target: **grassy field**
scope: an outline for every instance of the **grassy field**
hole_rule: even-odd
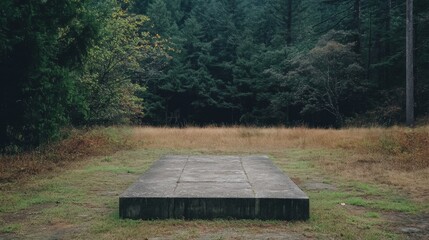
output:
[[[68,138],[58,143],[49,145],[34,151],[17,155],[0,157],[0,239],[187,239],[423,239],[429,237],[429,127],[420,127],[412,130],[398,127],[386,129],[380,128],[332,130],[297,128],[173,128],[141,128],[117,127],[86,130],[73,130]],[[223,220],[199,221],[170,220],[166,221],[141,221],[121,220],[118,216],[118,196],[160,157],[167,154],[234,154],[239,155],[268,154],[275,164],[284,171],[309,195],[311,203],[311,220],[304,222]]]

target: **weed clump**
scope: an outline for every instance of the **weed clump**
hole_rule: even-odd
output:
[[[404,129],[396,129],[390,130],[378,137],[378,141],[373,141],[371,145],[368,146],[366,150],[371,153],[381,155],[381,161],[388,161],[390,167],[399,170],[411,171],[421,169],[429,168],[429,131],[423,127],[419,129],[410,130]]]

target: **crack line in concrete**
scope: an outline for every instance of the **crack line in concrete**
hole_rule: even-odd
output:
[[[242,168],[243,168],[244,173],[248,182],[251,187],[254,197],[256,197],[256,194],[254,189],[252,183],[251,183],[245,168],[244,167],[242,159],[242,157],[238,158],[240,159],[240,163]]]
[[[188,155],[186,162],[182,170],[176,183],[176,185],[173,192],[174,194],[176,190],[180,181],[182,175],[189,161],[190,157],[190,155]]]

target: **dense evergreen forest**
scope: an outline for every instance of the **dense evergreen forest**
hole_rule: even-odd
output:
[[[173,57],[156,77],[147,81],[147,90],[144,94],[145,106],[145,122],[153,124],[216,124],[287,125],[306,124],[312,126],[340,126],[348,122],[391,124],[404,121],[405,91],[405,0],[212,0],[208,1],[194,0],[142,0],[133,7],[133,12],[148,15],[152,22],[146,31],[160,34],[176,51],[168,53]],[[416,112],[418,116],[427,116],[429,109],[429,1],[415,0]]]
[[[348,124],[374,124],[391,125],[405,121],[405,0],[120,0],[99,1],[95,0],[52,0],[30,1],[2,0],[0,4],[0,114],[0,148],[11,152],[19,146],[33,146],[61,137],[63,127],[129,123],[174,126],[216,124],[269,125],[339,127]],[[429,111],[429,0],[414,0],[414,31],[415,113],[418,118],[427,118]]]

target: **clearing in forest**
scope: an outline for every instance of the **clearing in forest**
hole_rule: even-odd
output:
[[[386,129],[381,128],[330,130],[299,128],[154,128],[100,128],[87,131],[75,131],[69,138],[40,150],[13,156],[0,156],[0,239],[129,239],[136,238],[161,239],[310,239],[314,238],[367,239],[423,239],[428,237],[429,207],[428,127],[422,127],[411,130],[399,127]],[[156,220],[152,221],[124,220],[119,217],[118,204],[119,195],[152,166],[157,159],[170,154],[175,155],[227,155],[242,156],[268,154],[274,165],[287,174],[311,199],[310,209],[311,217],[309,221],[300,222],[249,220]]]

